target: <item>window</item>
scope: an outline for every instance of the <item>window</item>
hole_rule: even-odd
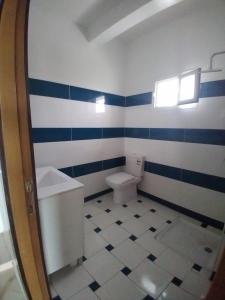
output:
[[[105,97],[103,96],[96,98],[96,113],[104,113],[105,111]]]
[[[178,105],[182,105],[187,104],[194,103],[198,102],[199,93],[200,79],[201,69],[196,69],[196,70],[184,73],[182,75],[171,78],[165,80],[157,81],[155,85],[154,102],[154,107],[168,107]]]

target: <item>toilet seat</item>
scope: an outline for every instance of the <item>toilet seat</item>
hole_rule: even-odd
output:
[[[138,182],[138,178],[130,174],[123,172],[120,172],[113,174],[107,177],[106,180],[111,187],[116,188],[123,187],[127,185],[132,183],[136,183]]]

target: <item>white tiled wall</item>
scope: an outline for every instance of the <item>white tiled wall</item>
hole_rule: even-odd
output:
[[[223,31],[225,20],[223,12],[225,8],[224,1],[216,0],[212,2],[206,1],[205,7],[201,6],[195,9],[191,9],[182,16],[168,20],[158,26],[152,27],[137,39],[128,41],[129,50],[127,55],[126,82],[126,96],[150,91],[154,91],[154,81],[167,78],[190,69],[201,67],[204,69],[208,67],[210,55],[214,52],[224,50],[225,38]],[[225,146],[176,142],[125,138],[125,154],[132,152],[139,152],[145,155],[147,160],[158,163],[213,175],[225,177]],[[171,128],[225,129],[225,97],[203,98],[194,108],[184,109],[179,107],[161,108],[154,108],[153,104],[126,108],[125,117],[125,127]],[[153,174],[145,173],[141,189],[164,199],[219,220],[225,222],[225,198],[223,193],[214,191]],[[225,79],[225,71],[224,67],[225,56],[215,58],[215,64],[217,68],[223,68],[223,72],[218,73],[202,74],[201,82]]]
[[[35,127],[79,127],[124,127],[124,110],[120,107],[108,105],[105,105],[105,113],[96,113],[96,103],[91,103],[79,101],[67,100],[49,97],[30,95],[31,110],[32,126]]]
[[[114,41],[107,45],[99,47],[94,46],[86,40],[72,19],[67,14],[68,12],[66,6],[64,11],[57,11],[57,7],[52,5],[51,10],[45,1],[31,1],[29,15],[28,50],[28,61],[29,77],[39,79],[51,81],[110,93],[123,94],[124,62],[124,47],[121,43]],[[105,105],[105,113],[96,113],[96,106],[92,103],[65,100],[49,97],[36,96],[30,95],[32,127],[75,127],[124,127],[124,109],[114,106]],[[123,139],[116,139],[89,140],[79,141],[46,143],[34,144],[34,148],[36,167],[50,165],[60,168],[121,156],[123,153]],[[102,190],[106,188],[103,176],[102,172],[83,176],[82,180],[86,180],[85,193],[88,195]]]

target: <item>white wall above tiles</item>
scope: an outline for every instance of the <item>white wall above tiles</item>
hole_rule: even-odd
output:
[[[208,68],[210,55],[215,51],[225,50],[225,37],[224,33],[225,23],[224,13],[225,9],[225,2],[222,0],[216,0],[210,1],[206,1],[201,1],[201,5],[195,7],[186,14],[181,14],[177,19],[172,18],[166,22],[153,27],[149,26],[139,38],[133,40],[127,44],[128,51],[127,54],[127,63],[125,81],[126,79],[126,95],[130,95],[154,90],[154,81],[173,76],[184,71],[199,67]],[[216,79],[225,79],[225,56],[214,59],[218,68],[222,67],[224,71],[219,73],[211,74],[202,76],[202,81],[208,81]]]
[[[47,9],[45,2],[33,0],[30,4],[28,41],[29,77],[58,82],[86,88],[104,91],[119,94],[123,94],[123,79],[125,51],[123,45],[116,41],[101,47],[97,47],[89,43],[85,38],[76,25],[74,19],[66,14],[67,8],[65,7],[58,11],[54,6],[54,1],[52,1],[52,9]],[[65,2],[64,6],[68,5]]]

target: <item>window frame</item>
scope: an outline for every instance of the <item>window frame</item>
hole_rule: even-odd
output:
[[[199,68],[189,71],[187,71],[183,73],[176,76],[171,77],[164,79],[155,81],[155,86],[153,100],[154,108],[172,108],[170,107],[180,106],[188,104],[198,103],[199,101],[200,84],[201,74],[201,68]],[[165,81],[171,80],[173,79],[178,79],[178,83],[177,100],[176,104],[172,105],[158,106],[157,103],[157,87],[159,83]],[[191,99],[184,100],[180,100],[181,88],[181,80],[186,77],[190,76],[191,75],[195,75],[194,95]]]
[[[183,105],[197,103],[199,102],[200,81],[201,77],[201,68],[198,68],[196,69],[182,73],[179,77],[179,87],[178,100],[177,104],[178,106]],[[192,75],[195,75],[194,95],[192,98],[186,100],[182,100],[180,99],[181,89],[181,79]]]

